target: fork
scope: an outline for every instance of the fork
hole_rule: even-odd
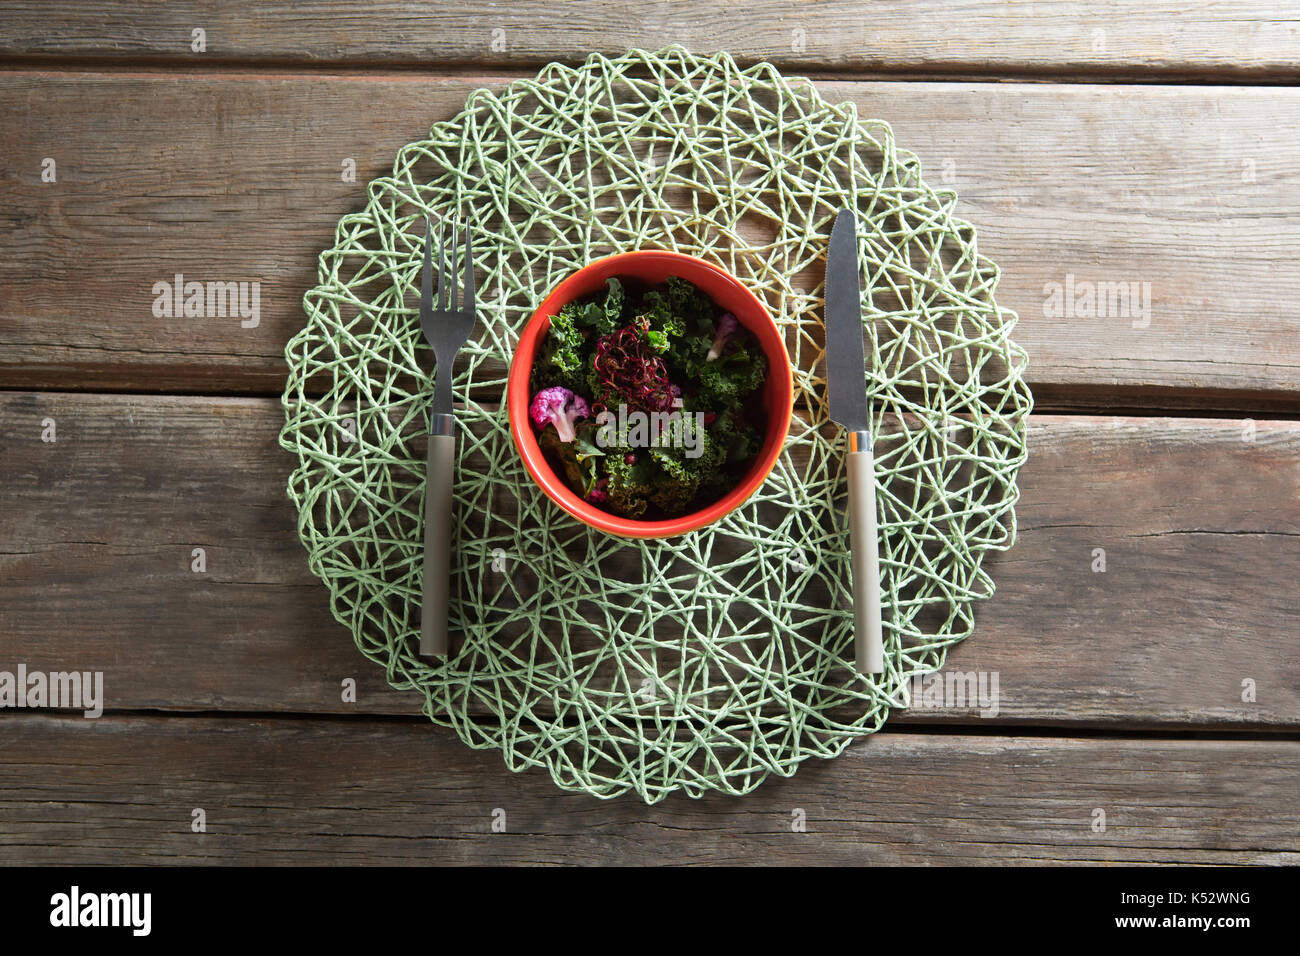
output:
[[[452,385],[454,359],[474,327],[477,304],[469,224],[464,227],[464,277],[458,309],[454,267],[457,255],[455,226],[451,231],[451,284],[447,281],[448,265],[440,222],[438,245],[438,300],[434,308],[432,284],[431,245],[432,224],[426,216],[420,308],[420,327],[435,356],[435,385],[428,440],[420,647],[421,655],[444,656],[449,652],[448,629],[452,496],[454,484],[453,465],[455,448]]]

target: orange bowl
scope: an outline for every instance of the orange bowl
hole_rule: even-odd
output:
[[[512,360],[507,387],[507,410],[513,438],[525,465],[545,494],[570,514],[589,525],[613,535],[640,538],[673,537],[704,527],[737,508],[757,490],[773,467],[784,446],[792,415],[793,385],[791,364],[782,336],[763,304],[737,279],[711,263],[679,253],[657,250],[643,250],[614,255],[592,262],[560,283],[537,309],[524,328]],[[537,352],[549,328],[550,320],[564,305],[602,290],[610,277],[631,277],[654,285],[665,282],[672,275],[692,283],[755,336],[767,358],[768,368],[763,395],[767,424],[765,438],[748,471],[729,493],[703,509],[669,519],[649,521],[620,517],[581,499],[551,467],[534,435],[528,414],[530,374]]]

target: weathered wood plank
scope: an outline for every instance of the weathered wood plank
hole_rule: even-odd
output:
[[[146,58],[174,64],[267,60],[300,64],[446,65],[450,63],[507,66],[582,59],[594,50],[614,54],[632,47],[654,48],[678,42],[698,51],[727,49],[744,62],[766,59],[793,67],[855,71],[1148,74],[1262,76],[1293,72],[1297,65],[1296,24],[1278,15],[1276,5],[1260,2],[1202,4],[1193,10],[1173,1],[1085,3],[1071,0],[1002,3],[979,0],[955,8],[938,0],[865,2],[850,0],[746,3],[743,17],[722,0],[674,4],[659,0],[526,0],[502,6],[455,2],[431,6],[406,0],[367,4],[334,0],[215,3],[191,0],[125,5],[99,0],[57,3],[7,0],[0,7],[5,29],[0,37],[0,54],[121,60]],[[193,29],[205,30],[205,52],[194,52]]]
[[[347,630],[329,617],[326,590],[308,571],[283,486],[293,461],[275,442],[283,416],[274,400],[63,394],[0,395],[0,631],[5,637],[3,668],[103,670],[108,709],[414,713],[414,698],[386,688],[381,671],[355,651]],[[1300,661],[1295,654],[1295,583],[1300,577],[1300,422],[1259,422],[1253,436],[1237,421],[1033,416],[1030,423],[1030,461],[1021,474],[1020,543],[988,561],[998,594],[978,608],[976,636],[953,650],[949,669],[998,673],[1000,701],[997,717],[980,719],[975,709],[917,710],[896,719],[924,723],[1049,723],[1063,726],[1285,730],[1300,727]],[[341,703],[341,681],[356,678],[358,703]],[[191,571],[194,547],[206,549],[206,572]],[[45,420],[55,421],[57,442],[40,441]],[[1243,701],[1243,682],[1254,682],[1257,701]],[[1094,571],[1098,549],[1105,549],[1105,572]]]
[[[283,343],[302,325],[301,294],[315,284],[315,257],[331,241],[336,218],[364,204],[364,183],[387,170],[398,147],[458,108],[474,79],[223,76],[200,77],[0,73],[0,132],[10,157],[0,196],[0,387],[268,394],[283,387]],[[1282,409],[1300,408],[1300,322],[1290,290],[1300,285],[1300,185],[1287,171],[1300,165],[1300,89],[1261,89],[863,83],[827,83],[826,94],[894,122],[899,142],[918,151],[935,186],[952,185],[963,197],[958,211],[978,224],[982,249],[1004,268],[999,300],[1022,315],[1015,337],[1031,351],[1029,377],[1043,407]],[[245,329],[238,318],[155,318],[152,285],[179,272],[191,278],[260,282],[260,324]],[[1150,320],[1049,314],[1045,288],[1078,282],[1149,282]],[[45,158],[56,161],[57,183],[40,182]],[[358,182],[343,182],[342,162],[355,159]]]
[[[649,809],[633,797],[604,802],[558,790],[541,768],[511,775],[497,753],[469,751],[450,732],[410,721],[131,717],[88,720],[28,715],[5,718],[6,742],[0,750],[0,854],[9,863],[56,864],[191,863],[324,864],[328,863],[627,864],[998,864],[1039,862],[1255,864],[1300,862],[1300,814],[1293,794],[1300,743],[1293,741],[1157,741],[876,734],[832,761],[808,761],[789,779],[771,779],[747,799],[673,797]],[[207,832],[191,833],[192,811],[205,810]],[[796,809],[806,814],[806,832],[791,832]],[[493,815],[503,812],[506,833],[492,833]],[[1105,811],[1105,832],[1093,832],[1096,809]]]

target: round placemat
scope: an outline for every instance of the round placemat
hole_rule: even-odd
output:
[[[366,208],[339,220],[334,245],[319,257],[319,284],[303,297],[308,324],[290,341],[282,445],[299,459],[288,484],[311,569],[329,586],[333,613],[395,687],[423,694],[425,714],[475,748],[499,748],[511,770],[545,766],[560,787],[606,798],[633,791],[650,804],[675,791],[747,793],[772,774],[790,776],[808,757],[833,757],[910,701],[908,678],[940,668],[948,648],[973,632],[973,603],[994,591],[982,559],[1014,542],[1017,471],[1026,458],[1025,353],[1008,339],[1016,316],[993,302],[998,269],[978,253],[973,228],[953,216],[954,194],[925,186],[916,157],[897,148],[885,122],[858,119],[853,103],[828,104],[807,80],[788,80],[768,63],[742,70],[725,52],[704,58],[673,47],[544,68],[536,78],[470,94],[463,110],[399,152],[392,175],[370,182]],[[796,413],[784,453],[754,498],[713,526],[667,541],[616,540],[567,516],[531,482],[513,446],[504,409],[505,374],[519,330],[550,288],[595,257],[638,248],[666,248],[705,258],[734,273],[765,302],[786,336],[795,371]],[[827,418],[822,341],[822,278],[831,219],[844,204],[857,211],[879,503],[886,673],[870,678],[854,673],[842,434]],[[417,325],[423,218],[467,220],[472,231],[480,295],[477,324],[455,367],[459,459],[454,503],[453,654],[442,664],[418,657],[423,496],[433,360]]]

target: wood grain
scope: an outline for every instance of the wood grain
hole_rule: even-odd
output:
[[[1298,47],[1295,21],[1277,15],[1276,4],[1216,2],[1194,7],[1168,0],[1148,2],[1045,0],[1006,2],[972,0],[955,8],[938,0],[836,0],[745,3],[743,15],[723,0],[673,4],[660,0],[525,0],[498,6],[456,1],[432,6],[408,0],[363,4],[341,0],[216,2],[197,0],[121,4],[100,0],[6,2],[0,4],[0,54],[23,57],[69,57],[193,66],[229,62],[406,66],[465,64],[505,67],[584,59],[592,50],[609,53],[681,43],[696,51],[728,50],[744,63],[764,59],[792,67],[857,72],[1091,74],[1264,77],[1295,74]],[[206,30],[206,51],[192,51],[192,30]]]
[[[330,244],[336,218],[363,205],[366,181],[386,171],[399,145],[420,137],[430,121],[454,114],[474,78],[64,75],[0,73],[0,130],[10,158],[0,200],[0,387],[272,394],[283,387],[283,344],[303,323],[301,294],[315,284],[315,255]],[[827,83],[825,94],[895,123],[898,142],[918,152],[932,184],[959,190],[959,211],[979,227],[980,249],[1003,267],[999,301],[1022,316],[1014,336],[1030,351],[1029,378],[1043,408],[1194,408],[1293,411],[1300,408],[1300,321],[1291,291],[1300,284],[1300,157],[1300,90],[959,84]],[[191,279],[260,282],[261,324],[245,329],[237,318],[155,318],[152,285],[179,272]],[[1072,277],[1082,282],[1149,282],[1150,324],[1138,329],[1128,317],[1046,316],[1046,286]],[[45,157],[57,160],[58,182],[39,181]],[[357,161],[357,183],[342,182],[343,160]]]
[[[1300,753],[1300,660],[1294,652],[1300,551],[1300,422],[1242,419],[1300,415],[1300,178],[1300,23],[1271,4],[1021,0],[904,0],[670,4],[664,0],[524,0],[511,4],[161,0],[0,0],[0,670],[103,670],[106,717],[0,709],[0,859],[9,864],[254,863],[743,864],[1300,863],[1295,770]],[[388,171],[396,150],[460,108],[469,90],[531,75],[540,64],[676,42],[816,76],[824,95],[889,121],[935,187],[953,189],[1003,276],[998,302],[1017,310],[1038,408],[1101,414],[1032,417],[1017,547],[986,562],[999,588],[946,668],[999,677],[999,711],[912,708],[832,762],[813,761],[747,799],[674,797],[653,808],[559,792],[542,768],[511,775],[496,752],[475,752],[419,716],[412,695],[393,691],[330,614],[326,588],[309,573],[283,486],[293,461],[278,446],[284,343],[304,322],[300,303],[339,217],[363,206],[367,181]],[[180,272],[191,278],[261,283],[261,323],[152,317],[152,284]],[[1047,289],[1069,281],[1147,284],[1151,317],[1050,315]],[[1164,410],[1215,412],[1220,418],[1153,418]],[[807,813],[807,833],[790,832],[793,812]],[[189,827],[201,806],[208,832]]]
[[[0,849],[6,862],[40,864],[426,864],[889,864],[1128,863],[1275,864],[1300,862],[1294,776],[1300,741],[1154,741],[876,734],[832,761],[809,761],[791,779],[770,779],[749,799],[674,796],[650,809],[629,797],[604,802],[558,790],[541,768],[511,775],[496,753],[470,751],[448,731],[410,721],[131,717],[93,720],[28,715],[5,718],[11,734],[0,754]],[[190,832],[193,809],[206,812],[206,833]],[[806,815],[806,832],[791,832],[797,810]],[[1097,808],[1105,812],[1105,832],[1092,830]],[[493,814],[504,814],[505,833],[492,833]]]
[[[329,613],[326,589],[308,571],[284,488],[293,460],[276,445],[282,414],[274,400],[254,399],[10,393],[0,400],[0,633],[5,634],[5,668],[103,670],[109,711],[137,709],[412,714],[414,698],[387,688],[380,669],[364,659]],[[997,672],[1001,699],[997,717],[981,718],[975,708],[913,711],[892,719],[919,724],[1022,725],[1279,731],[1300,728],[1300,662],[1295,654],[1295,583],[1300,577],[1300,423],[1034,416],[1029,429],[1030,461],[1020,475],[1019,544],[987,561],[998,593],[977,609],[975,637],[953,650],[949,670]],[[342,703],[341,681],[356,679],[358,702]],[[205,548],[206,572],[192,572],[192,548]],[[56,443],[40,441],[45,420],[56,421]],[[1242,701],[1245,681],[1254,682],[1256,701]],[[1105,572],[1094,571],[1098,548],[1105,551]]]

